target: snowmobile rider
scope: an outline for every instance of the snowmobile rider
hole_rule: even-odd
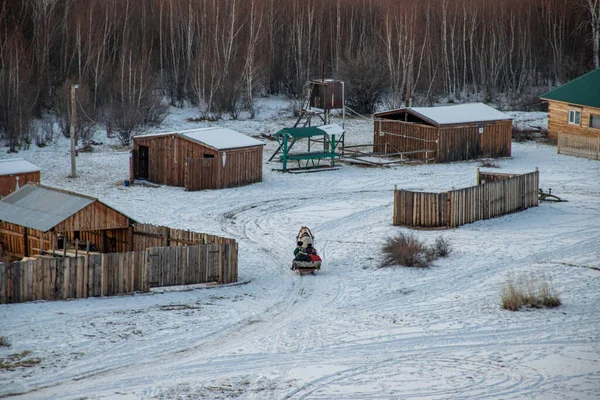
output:
[[[301,246],[303,246],[303,242],[299,241],[297,243],[297,247],[294,251],[295,258],[293,259],[296,261],[310,261],[310,259],[306,251],[307,250]]]

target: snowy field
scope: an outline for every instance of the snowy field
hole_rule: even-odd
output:
[[[546,203],[523,212],[443,231],[413,231],[424,242],[431,243],[440,235],[452,241],[454,252],[428,269],[378,268],[384,239],[409,229],[391,226],[393,187],[434,192],[474,185],[477,161],[447,164],[362,168],[346,165],[335,171],[295,175],[272,171],[281,165],[264,162],[264,181],[247,187],[191,193],[175,187],[122,186],[128,175],[128,151],[99,136],[105,144],[78,156],[79,179],[71,180],[67,139],[43,149],[32,148],[17,155],[42,167],[42,183],[94,196],[140,221],[232,237],[240,242],[239,284],[222,287],[171,288],[130,296],[0,305],[0,332],[13,346],[0,348],[0,358],[25,351],[42,362],[35,367],[0,371],[0,397],[31,399],[67,398],[258,399],[596,399],[600,397],[600,162],[555,154],[557,147],[536,143],[513,143],[513,158],[497,160],[501,172],[527,172],[539,167],[541,185],[569,201],[565,203]],[[556,309],[509,312],[500,307],[500,289],[507,275],[525,272],[552,281],[564,304]],[[265,101],[258,120],[225,121],[215,124],[186,122],[194,111],[177,108],[158,131],[220,125],[254,136],[274,132],[293,123],[283,101]],[[289,270],[296,233],[301,225],[310,226],[326,265],[317,276],[298,277]],[[370,143],[373,123],[360,119],[346,122],[349,143]],[[537,126],[546,124],[544,113],[513,113],[519,123]],[[275,143],[266,141],[265,162],[275,149]]]

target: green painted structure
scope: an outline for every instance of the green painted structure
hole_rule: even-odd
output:
[[[283,163],[283,172],[288,172],[288,161],[294,161],[298,163],[298,169],[319,168],[321,160],[329,159],[332,167],[335,166],[335,159],[339,154],[336,152],[340,137],[343,137],[345,131],[340,126],[334,124],[330,125],[296,128],[285,128],[276,133],[274,137],[279,144],[278,148],[268,161],[270,161],[281,151],[280,161]],[[301,153],[291,153],[290,151],[296,142],[302,139],[308,139],[308,151]],[[316,142],[323,143],[323,147],[322,151],[310,151],[311,141]],[[318,140],[312,139],[316,137],[323,138]]]

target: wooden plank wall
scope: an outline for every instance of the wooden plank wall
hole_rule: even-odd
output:
[[[191,158],[185,160],[185,172],[184,187],[186,191],[195,191],[207,189],[216,189],[221,187],[221,171],[218,158]]]
[[[600,137],[590,137],[559,132],[558,135],[558,154],[561,154],[600,160]]]
[[[18,174],[0,175],[0,198],[6,196],[10,194],[16,190],[17,179],[15,178],[19,177],[19,187],[22,187],[29,182],[34,183],[40,183],[40,171],[35,172]]]
[[[227,283],[236,282],[238,277],[238,248],[236,242],[224,244],[214,244],[179,247],[163,247],[134,252],[99,254],[76,257],[46,257],[31,261],[7,263],[0,263],[0,304],[15,303],[39,300],[58,300],[127,294],[137,292],[148,292],[150,287],[193,284],[210,282]]]
[[[438,143],[436,142],[439,138],[438,129],[434,127],[421,124],[408,123],[403,121],[376,119],[374,122],[374,151],[379,152],[392,153],[425,150],[438,151]],[[413,158],[425,158],[425,153],[415,154]],[[380,135],[381,131],[385,134]]]
[[[262,181],[263,157],[263,146],[256,146],[247,148],[226,150],[220,152],[219,159],[221,167],[220,178],[221,176],[220,188],[226,188],[242,186]],[[223,159],[222,153],[225,153],[225,164],[222,163]]]
[[[237,243],[234,239],[217,236],[204,233],[193,232],[188,230],[180,230],[162,226],[157,226],[150,224],[146,224],[136,223],[133,230],[134,251],[145,250],[152,247],[171,246],[183,246],[199,244],[228,244]]]
[[[394,195],[394,209],[393,224],[412,227],[432,228],[447,227],[453,228],[480,220],[488,219],[533,207],[538,205],[539,171],[530,173],[510,176],[502,173],[496,180],[489,177],[494,173],[485,173],[486,183],[471,187],[452,191],[445,193],[426,193],[395,190]]]
[[[559,133],[590,137],[600,137],[600,129],[590,128],[590,114],[600,115],[600,108],[581,106],[550,100],[548,103],[548,136],[553,139],[558,139]],[[571,124],[568,123],[568,114],[569,110],[581,111],[581,120],[579,125]]]
[[[466,160],[481,157],[506,157],[511,156],[512,121],[500,121],[483,125],[483,133],[479,134],[479,125],[469,125],[443,126],[439,128],[422,124],[391,120],[377,119],[374,123],[374,149],[388,153],[403,152],[428,149],[437,150],[436,161],[441,162],[449,162]],[[426,156],[422,154],[418,156],[422,158]],[[382,137],[379,132],[385,132]]]
[[[237,282],[237,243],[217,245],[213,244],[192,246],[153,248],[148,249],[148,281],[150,287],[158,287],[212,282],[225,283]]]
[[[449,210],[448,193],[437,193],[413,192],[402,190],[396,190],[394,193],[394,210],[393,225],[430,228],[443,227],[447,226],[449,221]]]
[[[86,256],[61,258],[55,257],[47,257],[30,261],[7,263],[0,263],[0,304],[16,303],[39,300],[60,300],[114,295],[148,291],[146,271],[146,252],[129,252],[127,253],[99,254]]]
[[[55,226],[54,230],[61,232],[84,231],[100,230],[126,228],[130,225],[130,221],[128,217],[98,201],[97,200],[85,207],[67,219]]]

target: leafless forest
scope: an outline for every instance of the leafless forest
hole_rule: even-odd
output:
[[[255,113],[255,98],[271,94],[286,94],[292,97],[301,96],[306,80],[324,75],[346,80],[348,104],[359,112],[370,113],[382,100],[390,107],[408,103],[427,104],[444,97],[458,102],[473,94],[486,101],[493,101],[499,96],[512,100],[515,106],[535,98],[539,91],[599,66],[598,49],[600,38],[600,0],[203,0],[4,0],[0,6],[0,128],[11,150],[33,141],[43,146],[53,128],[30,122],[51,112],[57,116],[62,133],[69,134],[69,87],[78,82],[78,132],[85,141],[91,134],[94,121],[104,123],[109,133],[121,136],[125,142],[140,126],[161,123],[169,103],[178,107],[186,103],[196,105],[201,116],[237,115],[243,110]]]

